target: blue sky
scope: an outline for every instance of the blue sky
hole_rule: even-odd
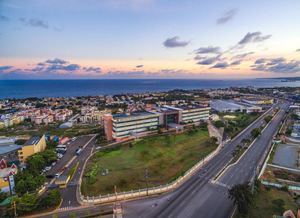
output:
[[[0,0],[0,78],[138,78],[215,78],[229,78],[299,76],[300,70],[300,43],[300,2],[296,0],[231,1],[211,0],[188,0],[184,1],[174,0],[40,0]],[[210,50],[206,48],[216,48]]]

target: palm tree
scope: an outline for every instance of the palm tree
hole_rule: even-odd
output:
[[[238,210],[240,214],[245,215],[248,213],[248,210],[253,198],[253,195],[251,191],[251,187],[247,184],[240,184],[233,186],[229,191],[229,199],[233,200],[234,204],[236,205]]]

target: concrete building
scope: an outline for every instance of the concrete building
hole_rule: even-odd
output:
[[[238,112],[245,112],[249,113],[256,112],[261,112],[262,110],[262,108],[258,106],[252,105],[246,103],[238,102],[230,100],[212,100],[211,103],[211,108],[216,111],[225,113],[227,112],[231,113]]]
[[[29,139],[22,147],[22,149],[18,151],[19,160],[23,163],[25,162],[28,157],[36,153],[44,151],[46,148],[46,142],[45,135],[41,136],[43,137],[38,136],[34,136]]]
[[[12,163],[17,164],[19,163],[18,151],[23,147],[15,144],[15,139],[13,138],[1,138],[0,141],[0,159],[4,159],[10,166]]]
[[[157,130],[159,123],[159,115],[157,114],[145,111],[140,112],[134,112],[130,114],[124,114],[106,115],[104,119],[106,136],[107,136],[107,140],[111,138],[117,141],[121,141],[133,137],[135,137],[146,134],[152,131]]]
[[[175,123],[183,124],[194,123],[198,123],[202,121],[207,121],[209,118],[210,111],[210,107],[201,106],[195,105],[192,105],[188,106],[179,106],[175,107],[171,106],[164,106],[162,107],[167,108],[170,110],[177,111],[178,115],[178,118],[177,123],[175,119],[174,122]]]
[[[273,98],[263,97],[248,97],[250,98],[246,98],[242,99],[242,103],[243,102],[254,105],[272,105],[274,103],[274,99]]]
[[[113,125],[112,121],[113,117],[111,114],[105,114],[103,118],[104,130],[106,137],[107,140],[109,141],[113,140],[112,133],[113,129]]]

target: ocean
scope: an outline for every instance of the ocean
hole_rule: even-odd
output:
[[[120,80],[114,79],[116,80],[0,80],[0,99],[13,98],[44,97],[68,97],[85,96],[108,95],[132,93],[152,92],[161,91],[166,91],[176,89],[185,89],[189,90],[194,89],[208,89],[217,88],[240,87],[245,87],[250,86],[259,88],[260,87],[280,87],[284,86],[295,87],[300,86],[300,81],[283,82],[281,79],[254,79],[232,80],[209,80],[169,79],[124,79]]]

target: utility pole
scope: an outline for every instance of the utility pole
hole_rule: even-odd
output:
[[[146,168],[145,171],[146,187],[146,194],[148,197],[148,180],[149,176],[148,172],[148,168]]]
[[[117,186],[115,184],[114,189],[116,200],[117,202]]]
[[[16,202],[14,200],[13,204],[14,212],[14,217],[17,217]]]

